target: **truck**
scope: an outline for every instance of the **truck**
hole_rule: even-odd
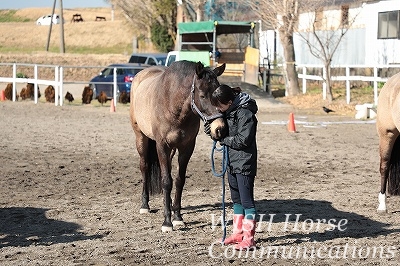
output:
[[[169,66],[170,65],[175,61],[185,60],[197,62],[199,61],[203,63],[205,67],[206,66],[210,66],[211,64],[210,59],[210,52],[208,51],[170,51],[167,55],[165,66]]]

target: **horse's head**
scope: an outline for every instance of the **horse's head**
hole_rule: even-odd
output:
[[[192,99],[191,101],[192,109],[202,118],[203,122],[208,122],[212,124],[210,124],[211,134],[210,132],[212,138],[217,140],[223,138],[227,133],[227,127],[224,120],[222,115],[211,103],[210,98],[215,89],[220,85],[217,77],[223,73],[225,69],[225,64],[222,65],[213,69],[206,67],[199,61],[196,65],[196,72],[193,81],[192,85],[191,94]]]

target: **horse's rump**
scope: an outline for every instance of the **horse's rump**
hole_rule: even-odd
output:
[[[376,126],[380,141],[379,146],[381,158],[381,178],[387,178],[387,193],[391,195],[400,195],[400,140],[399,136],[400,120],[400,72],[389,79],[381,90],[378,98],[377,115]],[[384,190],[384,186],[383,188],[380,190]]]
[[[149,138],[154,139],[154,135],[152,131],[151,123],[148,122],[155,118],[152,113],[153,106],[155,105],[155,94],[157,89],[162,89],[158,87],[159,82],[158,81],[164,72],[166,67],[160,66],[154,66],[145,69],[141,71],[136,75],[132,84],[131,91],[131,115],[135,121],[138,125],[141,131]]]

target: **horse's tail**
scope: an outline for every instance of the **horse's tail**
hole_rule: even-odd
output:
[[[389,163],[388,180],[388,194],[393,195],[400,195],[400,137],[397,137],[397,138],[393,147]]]
[[[146,184],[150,194],[151,195],[161,194],[162,190],[161,179],[161,175],[160,166],[157,153],[156,146],[156,142],[153,140],[149,139],[148,142],[147,163],[147,176],[146,180],[147,184]]]

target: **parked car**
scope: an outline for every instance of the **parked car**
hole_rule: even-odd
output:
[[[52,21],[53,24],[60,24],[60,19],[59,15],[55,14],[53,14],[53,19],[51,19],[52,17],[52,15],[50,14],[43,16],[37,19],[36,24],[39,25],[50,25]]]
[[[116,101],[118,100],[120,93],[126,91],[129,96],[132,81],[135,75],[142,70],[150,66],[148,65],[132,63],[128,63],[126,64],[112,64],[108,66],[104,69],[96,76],[90,80],[89,85],[93,91],[93,99],[97,98],[101,91],[104,91],[109,99],[113,98],[114,86],[114,69],[116,69],[117,89]]]
[[[167,54],[165,53],[139,53],[137,54],[132,54],[129,60],[129,63],[138,63],[150,65],[165,65]]]

